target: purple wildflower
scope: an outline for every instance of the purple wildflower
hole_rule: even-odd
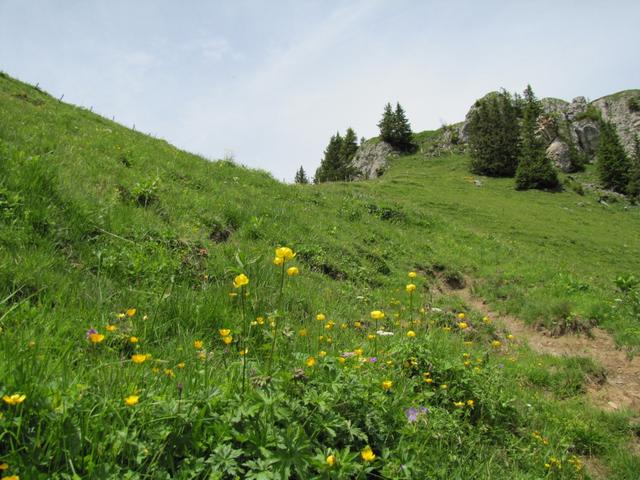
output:
[[[87,339],[90,338],[90,335],[98,333],[96,329],[92,328],[90,328],[86,333],[86,337]]]
[[[408,421],[412,423],[417,421],[418,418],[420,414],[425,414],[429,413],[429,412],[428,408],[424,407],[414,408],[416,407],[412,407],[405,410],[405,414],[407,418]]]
[[[371,357],[369,360],[370,363],[376,363],[378,361],[377,357]]]

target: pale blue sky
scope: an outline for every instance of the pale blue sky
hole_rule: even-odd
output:
[[[640,2],[636,1],[363,1],[232,1],[60,0],[56,1],[0,0],[0,70],[78,104],[125,124],[163,138],[184,149],[218,159],[231,150],[239,163],[271,171],[276,178],[290,180],[300,164],[312,175],[331,134],[352,125],[359,136],[374,137],[385,102],[401,101],[416,132],[460,121],[476,98],[499,87],[521,91],[529,81],[538,95],[570,99],[580,94],[592,99],[624,89],[640,88]]]

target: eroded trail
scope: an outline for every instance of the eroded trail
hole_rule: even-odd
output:
[[[606,380],[602,382],[593,382],[588,386],[587,395],[592,403],[605,410],[629,409],[640,413],[640,356],[629,359],[625,351],[618,348],[609,334],[602,329],[594,328],[591,337],[569,334],[558,337],[552,337],[527,325],[521,320],[513,316],[496,313],[481,299],[475,297],[469,287],[451,290],[443,288],[442,292],[459,296],[471,307],[480,312],[503,324],[505,329],[527,343],[535,352],[559,356],[575,356],[590,357],[606,370]]]

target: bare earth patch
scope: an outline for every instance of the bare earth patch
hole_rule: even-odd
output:
[[[606,381],[592,381],[587,389],[587,396],[593,404],[607,411],[626,409],[640,412],[640,355],[630,359],[624,350],[617,347],[611,336],[604,330],[597,328],[592,329],[592,336],[569,334],[558,337],[554,337],[545,332],[533,328],[514,316],[501,314],[492,311],[484,301],[474,296],[468,282],[464,288],[453,290],[443,286],[441,291],[459,296],[470,306],[480,312],[503,324],[506,329],[539,353],[557,356],[589,357],[606,370]]]

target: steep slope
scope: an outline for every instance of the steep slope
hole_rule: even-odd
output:
[[[169,478],[222,478],[233,474],[248,478],[327,477],[440,478],[453,473],[463,478],[541,477],[559,461],[558,478],[582,478],[581,461],[596,457],[617,479],[637,470],[639,460],[623,448],[634,433],[632,412],[602,413],[584,400],[587,378],[601,371],[589,359],[541,359],[454,297],[433,298],[439,282],[455,285],[469,278],[492,307],[557,331],[584,330],[598,322],[631,348],[640,344],[640,333],[613,281],[640,270],[640,211],[621,203],[603,206],[595,197],[573,193],[514,192],[508,180],[468,177],[464,155],[427,158],[421,154],[395,159],[382,179],[354,184],[290,186],[228,162],[211,162],[57,100],[32,87],[2,75],[0,83],[0,389],[2,404],[0,459],[25,478]],[[272,263],[274,247],[292,246],[301,275],[289,277]],[[240,271],[249,275],[248,296],[230,284]],[[417,271],[415,294],[404,291],[409,269]],[[371,319],[370,310],[385,309],[386,319]],[[376,335],[378,329],[395,330],[396,336]]]

